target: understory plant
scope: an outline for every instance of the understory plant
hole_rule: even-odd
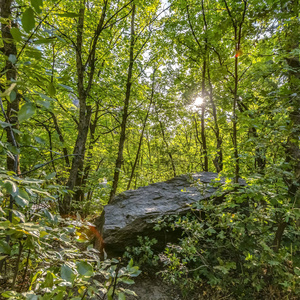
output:
[[[147,236],[143,237],[144,236],[138,236],[137,241],[138,239],[139,246],[126,247],[126,252],[124,253],[124,257],[129,259],[133,259],[135,263],[141,267],[157,267],[159,263],[159,257],[155,252],[154,247],[157,243],[158,242],[156,238],[151,239]]]
[[[81,219],[78,214],[74,217],[63,218],[54,212],[59,196],[64,193],[63,188],[50,184],[49,179],[39,180],[27,178],[19,178],[2,171],[0,183],[3,193],[0,200],[0,265],[1,269],[0,284],[0,291],[1,299],[55,300],[66,299],[78,300],[83,299],[112,299],[116,296],[120,299],[125,299],[127,295],[135,295],[132,291],[123,286],[135,283],[132,279],[140,274],[138,267],[134,266],[132,259],[127,265],[116,259],[107,259],[101,261],[98,251],[90,244],[90,240],[95,237],[101,239],[100,235],[94,226],[90,223]],[[118,286],[122,282],[122,287]]]
[[[204,286],[214,289],[234,299],[269,299],[268,297],[280,297],[284,295],[293,300],[300,296],[300,247],[299,228],[296,223],[299,218],[299,209],[290,201],[284,184],[278,179],[271,179],[260,179],[249,181],[248,185],[226,184],[220,189],[220,194],[215,196],[211,199],[201,201],[193,205],[191,215],[180,217],[169,226],[182,229],[183,235],[178,245],[169,244],[162,255],[165,266],[165,270],[161,272],[164,278],[181,287],[184,295],[189,295],[194,289],[200,294],[205,290]],[[274,240],[277,226],[283,220],[288,223],[283,235],[278,252],[274,246]]]

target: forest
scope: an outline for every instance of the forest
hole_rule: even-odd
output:
[[[144,269],[152,271],[180,289],[179,299],[299,299],[300,295],[300,51],[300,2],[295,0],[1,0],[0,5],[1,36],[0,49],[0,188],[0,299],[56,300],[67,299],[134,299],[134,280]],[[204,171],[214,172],[227,179],[223,189],[225,201],[216,206],[207,201],[194,207],[206,213],[203,222],[192,216],[166,221],[158,226],[180,227],[187,233],[177,245],[170,245],[160,254],[151,249],[155,242],[145,238],[137,248],[126,252],[126,257],[101,259],[93,246],[93,221],[118,193],[179,176]],[[247,185],[239,187],[239,179],[245,180]]]

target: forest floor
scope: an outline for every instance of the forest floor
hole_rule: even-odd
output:
[[[222,293],[220,289],[213,289],[207,285],[201,286],[197,291],[189,292],[189,294],[184,297],[181,291],[178,286],[168,283],[161,278],[162,277],[153,273],[144,272],[135,279],[135,284],[126,287],[135,292],[137,296],[126,296],[126,300],[201,300],[229,300],[246,299],[245,296],[240,298],[233,297],[231,293]],[[275,287],[269,287],[256,296],[252,295],[249,295],[249,299],[266,300],[276,300],[280,299],[299,300],[297,296],[289,294],[283,294]]]
[[[136,278],[135,279],[135,284],[129,287],[128,288],[136,293],[138,297],[132,296],[127,296],[126,299],[129,300],[169,300],[179,300],[183,299],[180,291],[175,285],[169,284],[162,280],[158,275],[146,273],[147,272],[143,273]]]
[[[210,289],[199,291],[190,292],[186,297],[183,296],[181,291],[177,285],[172,284],[165,281],[158,275],[154,273],[144,272],[135,279],[135,283],[131,286],[127,287],[128,288],[136,293],[137,296],[126,296],[126,300],[190,300],[209,300],[226,299],[232,300],[229,295],[226,297],[222,296],[217,292]]]

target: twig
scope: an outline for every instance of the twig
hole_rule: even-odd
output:
[[[32,169],[28,171],[24,172],[20,174],[17,174],[17,176],[22,176],[32,172],[49,164],[57,160],[68,157],[69,156],[75,156],[80,154],[69,154],[71,155],[66,155],[59,157],[47,162]]]
[[[59,0],[48,12],[43,19],[41,19],[39,23],[31,34],[26,41],[22,47],[18,55],[17,56],[17,61],[18,59],[31,39],[33,36],[35,34],[42,24],[53,10],[54,8],[58,6],[58,4],[63,0]]]

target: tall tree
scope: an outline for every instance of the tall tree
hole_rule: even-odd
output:
[[[135,32],[135,13],[136,7],[133,3],[131,16],[130,37],[129,60],[128,72],[127,77],[126,90],[123,109],[122,115],[122,119],[120,137],[117,158],[115,165],[114,177],[113,178],[113,183],[110,195],[109,202],[112,201],[116,193],[118,185],[120,172],[123,161],[123,153],[124,145],[126,137],[126,130],[128,114],[129,104],[131,91],[133,71],[134,59],[134,48],[136,39]]]

